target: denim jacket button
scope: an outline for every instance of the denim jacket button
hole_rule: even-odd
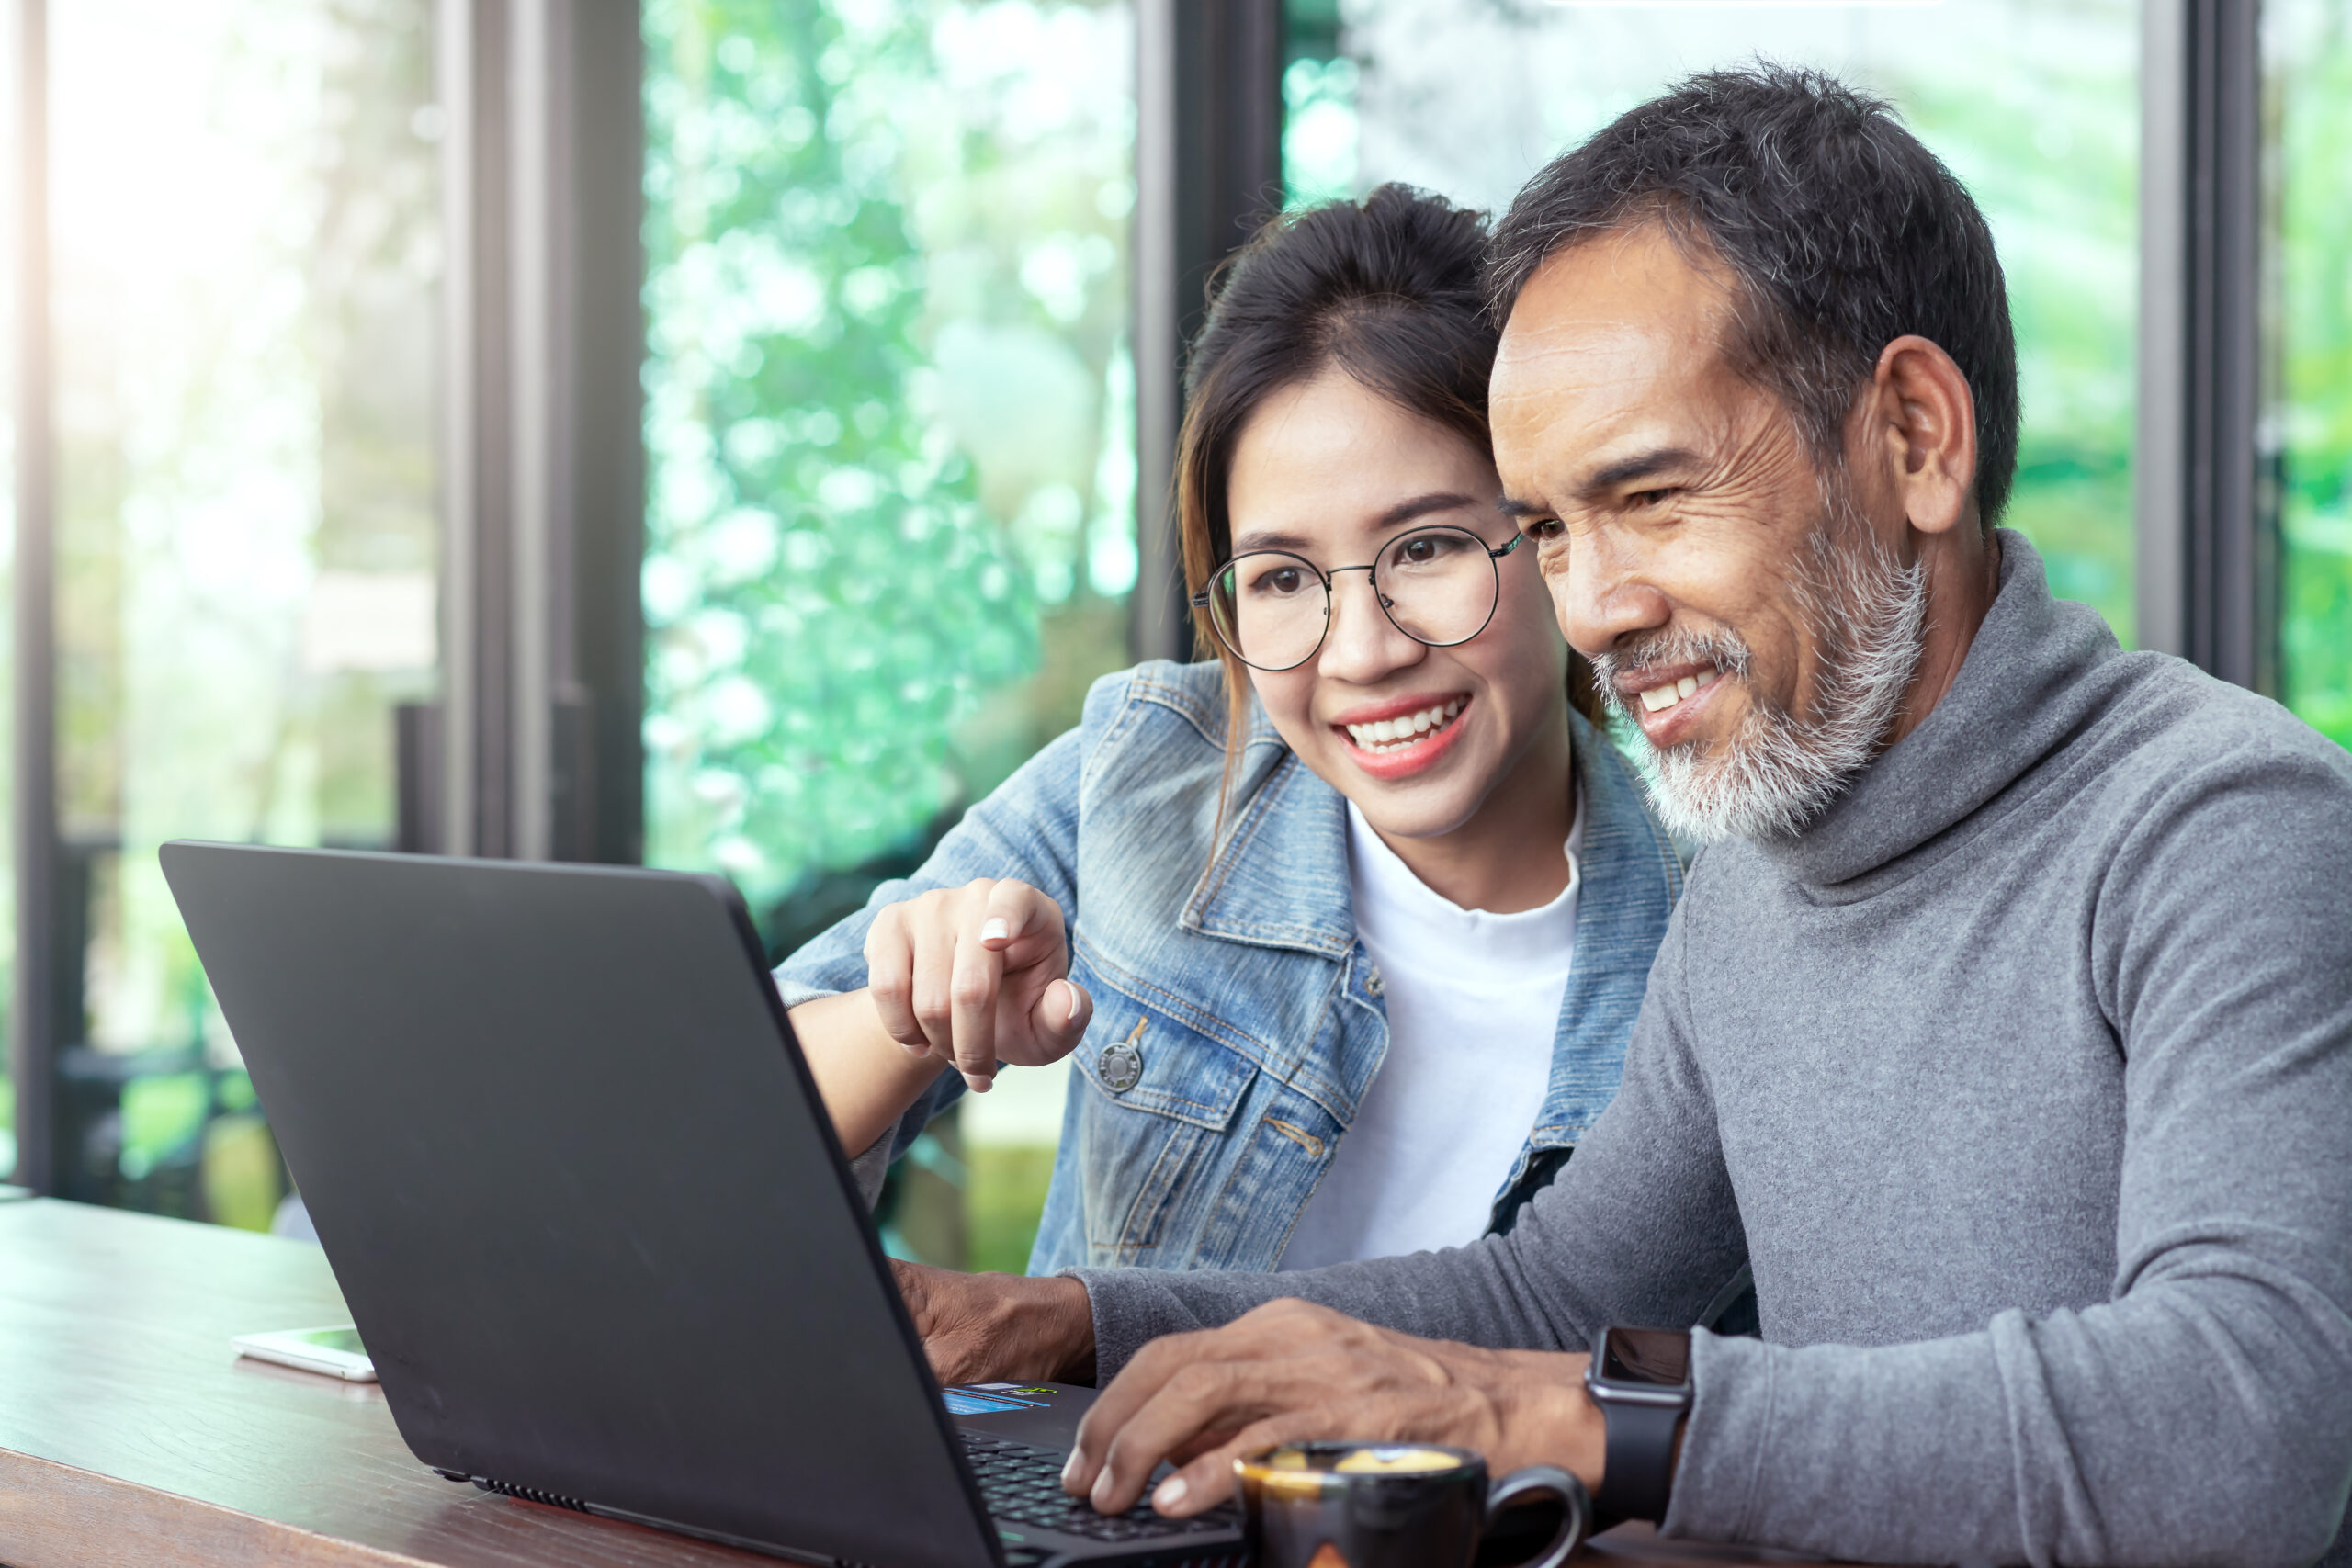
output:
[[[1367,967],[1364,982],[1364,990],[1371,998],[1379,998],[1384,995],[1384,982],[1379,970],[1375,964]]]
[[[1125,1093],[1139,1081],[1142,1070],[1141,1054],[1131,1039],[1105,1045],[1098,1056],[1098,1070],[1105,1088],[1114,1094]]]

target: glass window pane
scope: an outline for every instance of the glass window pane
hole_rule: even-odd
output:
[[[1128,344],[1128,228],[1134,199],[1133,6],[1125,0],[938,0],[893,6],[824,0],[654,0],[646,6],[648,259],[647,847],[653,864],[727,871],[742,887],[779,954],[861,905],[877,881],[914,867],[958,813],[1076,719],[1091,680],[1128,662],[1127,601],[1136,577],[1134,373]],[[1054,1137],[1058,1074],[1019,1073],[965,1120],[918,1148],[907,1200],[885,1218],[891,1241],[938,1261],[963,1261],[965,1221],[952,1196],[922,1200],[922,1185],[972,1169],[971,1227],[989,1267],[1020,1267],[1043,1187],[1033,1147]]]
[[[428,0],[114,0],[51,6],[51,243],[57,426],[58,942],[83,961],[61,985],[57,1154],[66,1195],[266,1227],[284,1188],[283,1170],[154,860],[158,842],[177,836],[382,847],[394,838],[393,704],[430,697],[437,668],[432,389],[438,227]]]
[[[663,3],[647,8],[650,495],[647,568],[649,858],[662,864],[726,869],[763,910],[816,878],[919,854],[946,818],[1074,720],[1086,682],[1125,660],[1125,597],[1134,579],[1132,368],[1125,342],[1127,216],[1133,202],[1132,17],[1126,5]]]
[[[2274,349],[2267,377],[2276,409],[2267,425],[2277,444],[2283,542],[2280,644],[2283,698],[2294,711],[2340,743],[2352,747],[2352,4],[2346,0],[2267,0],[2263,9],[2272,231],[2268,235]]]
[[[1359,192],[1396,178],[1498,211],[1542,163],[1689,72],[1767,59],[1821,66],[1887,96],[1971,189],[1991,220],[2007,272],[2018,341],[2025,418],[2019,473],[2007,517],[2043,550],[2055,591],[2099,608],[2127,644],[2132,639],[2132,522],[2130,475],[2135,389],[2139,9],[2133,0],[1953,0],[1926,9],[1762,4],[1694,8],[1562,4],[1505,7],[1450,0],[1287,0],[1293,41],[1286,76],[1285,177],[1294,200]]]

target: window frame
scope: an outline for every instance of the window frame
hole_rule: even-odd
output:
[[[444,696],[404,728],[402,842],[444,852],[635,863],[642,848],[642,44],[638,7],[581,6],[567,0],[436,0],[446,226],[450,259],[443,307]],[[2260,393],[2260,85],[2257,0],[2143,0],[2140,409],[2134,467],[2139,641],[2274,694],[2279,679],[2278,491],[2257,441]],[[1137,0],[1138,199],[1134,221],[1139,572],[1129,639],[1136,657],[1195,656],[1170,491],[1182,412],[1182,344],[1200,322],[1209,271],[1281,201],[1283,0]],[[52,371],[48,320],[46,54],[49,6],[75,0],[15,0],[6,39],[17,89],[15,415],[14,733],[15,974],[10,1037],[20,1184],[54,1190],[53,1117],[62,964],[81,958],[55,951],[57,864]]]

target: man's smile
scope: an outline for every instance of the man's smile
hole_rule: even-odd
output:
[[[1634,671],[1619,679],[1619,689],[1630,697],[1637,697],[1645,712],[1655,713],[1664,711],[1713,684],[1722,676],[1720,668],[1713,664],[1685,664]]]
[[[1709,697],[1723,682],[1724,671],[1716,664],[1684,661],[1630,671],[1619,675],[1615,683],[1623,706],[1636,721],[1652,745],[1661,749],[1690,739],[1710,705]]]

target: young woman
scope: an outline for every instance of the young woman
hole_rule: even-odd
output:
[[[922,869],[787,960],[777,980],[835,1124],[869,1182],[957,1093],[987,1089],[996,1071],[1074,1055],[1076,1073],[1031,1272],[1115,1264],[1259,1269],[1303,1267],[1459,1244],[1508,1225],[1612,1097],[1652,956],[1681,884],[1681,866],[1629,768],[1592,723],[1583,668],[1563,643],[1533,558],[1499,511],[1484,407],[1496,339],[1477,290],[1484,236],[1477,216],[1395,186],[1269,224],[1228,265],[1191,360],[1178,500],[1198,636],[1218,663],[1148,663],[1095,684],[1080,722],[968,813]]]

